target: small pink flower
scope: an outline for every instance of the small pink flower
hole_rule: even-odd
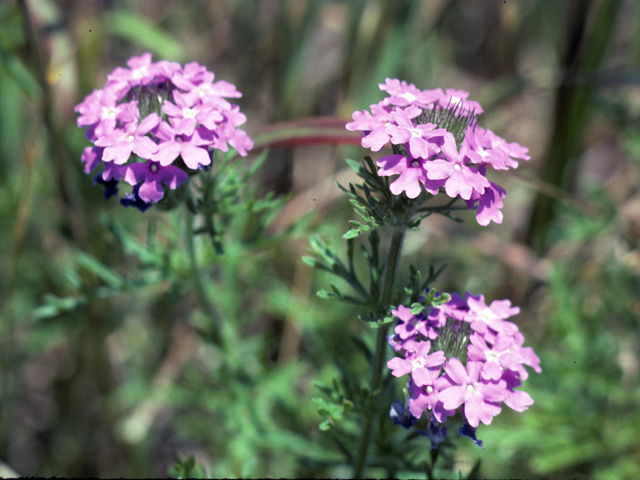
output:
[[[533,405],[534,401],[527,392],[513,390],[521,385],[520,379],[512,371],[507,371],[503,377],[503,378],[507,383],[507,389],[505,393],[504,403],[510,408],[518,412],[521,412],[527,410],[529,406]]]
[[[114,81],[127,82],[132,86],[149,84],[152,81],[156,73],[151,62],[152,54],[147,52],[138,57],[132,57],[127,62],[129,69],[118,67],[110,74],[106,77],[110,81]]]
[[[390,134],[388,127],[395,124],[395,120],[387,108],[380,105],[371,105],[372,116],[368,111],[354,112],[353,117],[354,121],[346,124],[347,130],[354,131],[359,130],[363,131],[362,146],[376,152],[381,150],[390,140]]]
[[[412,415],[419,419],[425,410],[432,412],[438,422],[442,423],[449,417],[455,415],[455,409],[447,409],[439,397],[441,391],[452,386],[451,380],[445,376],[440,376],[431,383],[423,386],[418,386],[412,381],[409,382],[409,390],[411,393],[411,397],[408,403],[409,409]]]
[[[489,187],[485,188],[484,193],[480,194],[475,191],[472,194],[470,199],[466,201],[468,207],[473,208],[477,203],[476,212],[476,219],[479,225],[486,226],[492,221],[498,224],[502,223],[503,215],[500,209],[504,206],[502,200],[506,195],[506,191],[501,187],[493,182],[489,182]],[[483,174],[486,170],[486,165],[480,165],[477,170]]]
[[[489,186],[488,180],[477,170],[466,166],[468,147],[463,143],[459,151],[456,145],[456,141],[452,134],[448,133],[444,136],[444,142],[442,146],[442,151],[447,160],[437,159],[427,164],[427,175],[430,180],[446,180],[444,185],[447,195],[452,198],[459,196],[465,200],[469,200],[474,191],[480,194],[484,193],[485,188]]]
[[[194,99],[178,92],[174,92],[173,96],[175,104],[166,99],[161,110],[167,114],[175,127],[175,131],[179,134],[192,135],[198,123],[210,129],[215,128],[217,122],[221,122],[224,118],[216,109],[214,104],[196,104]]]
[[[230,108],[220,110],[224,120],[212,131],[217,140],[214,144],[214,148],[218,148],[223,151],[227,151],[226,143],[232,146],[240,155],[245,156],[249,150],[253,149],[253,142],[244,130],[236,128],[246,122],[246,116],[242,113],[237,105],[231,105]]]
[[[481,362],[468,361],[465,369],[460,360],[454,357],[449,360],[444,366],[447,375],[453,385],[439,392],[439,398],[446,409],[455,409],[464,403],[464,415],[469,424],[474,428],[478,426],[480,422],[489,425],[495,415],[499,414],[501,410],[500,403],[505,397],[506,382],[489,382],[479,379],[482,366]]]
[[[469,311],[468,320],[471,324],[471,328],[478,333],[483,334],[490,328],[497,333],[504,333],[511,335],[518,331],[518,327],[514,323],[504,320],[519,313],[519,307],[511,307],[511,302],[508,300],[496,300],[492,302],[490,306],[486,305],[483,295],[474,296],[467,293],[467,303],[469,307]]]
[[[515,372],[519,369],[524,360],[518,353],[513,352],[514,340],[512,336],[504,334],[498,334],[492,347],[489,347],[483,338],[479,334],[473,333],[470,338],[471,343],[468,347],[468,359],[474,361],[484,362],[482,370],[482,378],[486,380],[499,380],[503,376],[503,371],[507,369]]]
[[[211,159],[208,153],[207,146],[213,144],[213,136],[210,131],[202,127],[195,128],[191,135],[186,135],[178,134],[173,126],[176,125],[171,118],[172,127],[164,122],[160,123],[156,131],[156,135],[160,141],[157,151],[151,156],[152,160],[157,161],[163,166],[170,165],[179,155],[189,168],[196,170],[200,165],[205,166],[211,164]]]
[[[483,110],[479,103],[475,101],[466,100],[469,95],[467,91],[452,89],[447,89],[439,102],[441,106],[447,108],[454,107],[458,107],[462,110],[468,112],[472,112],[477,115],[482,114]]]
[[[119,104],[117,103],[118,99],[115,93],[109,90],[96,90],[86,97],[84,101],[76,106],[74,110],[80,114],[77,121],[78,127],[92,126],[97,138],[107,136],[113,133],[117,122],[124,123],[129,123],[135,121],[139,115],[138,109],[135,102],[130,102]]]
[[[418,343],[416,351],[408,352],[405,358],[395,357],[387,362],[387,367],[391,369],[394,376],[399,377],[411,373],[413,381],[419,386],[423,386],[428,384],[432,384],[439,375],[441,367],[446,359],[443,352],[440,351],[429,354],[431,343],[430,341],[423,341]]]
[[[120,129],[116,130],[109,136],[96,140],[95,145],[105,147],[102,160],[107,161],[112,160],[118,164],[125,164],[133,152],[143,159],[149,159],[158,147],[156,143],[146,135],[160,122],[160,118],[155,112],[148,115],[138,126],[137,122],[133,122],[126,124]]]
[[[118,165],[114,162],[104,162],[104,170],[102,175],[102,179],[106,181],[111,180],[120,180],[123,176],[122,172],[123,166]]]
[[[96,168],[102,161],[103,151],[104,149],[101,147],[85,147],[85,148],[81,157],[82,160],[85,165],[84,172],[88,174]]]
[[[156,162],[151,161],[144,163],[135,163],[124,167],[124,181],[132,185],[144,182],[139,191],[139,197],[147,203],[155,203],[162,199],[164,194],[161,183],[166,184],[170,189],[174,189],[188,179],[187,174],[179,168],[174,166],[163,166]]]
[[[523,381],[528,378],[528,373],[524,366],[526,365],[532,368],[535,372],[540,373],[542,370],[540,366],[540,360],[531,347],[522,347],[524,340],[524,336],[521,332],[517,331],[512,336],[513,341],[509,349],[509,351],[518,355],[522,360],[522,364],[512,366],[511,368],[518,376]]]
[[[393,331],[403,340],[405,340],[418,332],[428,338],[428,333],[424,326],[423,317],[420,315],[415,315],[411,313],[411,309],[400,304],[397,309],[392,310],[392,314],[400,321]]]
[[[408,152],[415,158],[430,159],[441,151],[441,142],[437,142],[429,141],[435,138],[442,138],[447,133],[445,129],[438,129],[435,124],[428,123],[415,125],[403,109],[396,109],[391,114],[397,124],[390,125],[387,130],[390,135],[390,142],[395,145],[408,144]]]
[[[391,155],[382,157],[378,160],[377,164],[380,168],[377,173],[382,176],[388,176],[397,174],[401,175],[390,184],[390,191],[395,195],[399,195],[404,192],[408,198],[415,198],[419,196],[421,191],[421,184],[425,187],[426,191],[433,195],[437,194],[439,190],[445,182],[432,180],[427,177],[427,173],[425,169],[426,160],[417,158],[413,159],[408,158],[401,155]]]
[[[385,84],[379,84],[379,88],[383,91],[386,91],[390,96],[390,102],[395,105],[404,106],[410,105],[415,101],[419,99],[422,93],[414,84],[409,84],[405,81],[401,81],[397,79],[393,79],[387,78]]]

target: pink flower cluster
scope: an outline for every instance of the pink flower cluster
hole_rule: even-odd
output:
[[[165,195],[161,183],[174,190],[188,178],[188,172],[211,164],[210,152],[213,148],[228,152],[228,144],[244,156],[254,143],[244,131],[236,129],[247,120],[237,107],[224,99],[242,97],[233,84],[223,81],[214,82],[214,74],[194,61],[182,67],[178,63],[166,61],[152,62],[152,54],[146,53],[127,60],[128,68],[117,67],[109,76],[103,89],[93,91],[74,110],[79,113],[78,126],[87,127],[86,136],[95,146],[85,148],[82,159],[85,164],[85,172],[89,173],[102,163],[105,171],[96,180],[106,185],[116,183],[121,179],[134,186],[134,192],[145,204],[157,203]]]
[[[378,153],[388,143],[403,148],[395,149],[397,154],[380,157],[377,162],[379,176],[400,175],[390,186],[391,193],[398,195],[404,192],[409,199],[418,198],[423,188],[429,193],[436,196],[442,188],[450,198],[462,198],[470,209],[476,207],[476,218],[479,224],[485,226],[492,222],[501,223],[503,216],[501,210],[506,191],[486,178],[487,165],[499,171],[518,167],[517,159],[529,160],[528,150],[516,143],[509,143],[489,130],[484,129],[476,124],[475,116],[483,112],[479,102],[467,100],[468,92],[451,89],[418,90],[413,84],[387,78],[385,84],[380,84],[379,88],[390,95],[367,110],[353,112],[353,121],[345,125],[349,131],[362,131],[362,146]]]
[[[480,422],[488,425],[501,410],[501,402],[519,412],[526,410],[534,402],[526,392],[514,390],[529,377],[525,365],[540,373],[539,359],[531,347],[523,347],[524,337],[516,325],[506,319],[519,312],[519,307],[511,307],[510,300],[497,300],[487,306],[482,295],[474,296],[467,293],[467,300],[454,293],[451,300],[438,308],[426,309],[416,315],[402,305],[391,312],[399,321],[392,335],[388,339],[393,349],[399,354],[387,363],[394,376],[399,377],[410,374],[408,388],[412,396],[407,403],[411,414],[418,419],[426,409],[428,416],[442,423],[460,407],[467,424],[476,429]],[[466,365],[449,351],[457,347],[466,351]]]

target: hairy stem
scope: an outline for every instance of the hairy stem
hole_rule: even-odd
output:
[[[195,252],[194,236],[193,229],[194,215],[186,209],[185,245],[190,264],[198,300],[205,313],[209,319],[211,328],[210,334],[213,342],[224,350],[224,339],[221,330],[221,324],[215,308],[208,299],[203,283]]]
[[[354,461],[353,478],[362,478],[372,434],[374,421],[378,418],[379,410],[375,407],[374,398],[380,394],[387,348],[386,336],[390,325],[383,325],[378,328],[377,333],[374,358],[371,367],[369,393],[366,404],[364,422]],[[384,275],[380,292],[379,307],[386,310],[391,300],[396,273],[400,258],[402,244],[405,232],[405,228],[400,228],[393,231]]]

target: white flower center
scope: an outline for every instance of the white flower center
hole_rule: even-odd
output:
[[[188,108],[184,107],[186,108],[183,108],[183,116],[186,120],[188,118],[190,119],[194,119],[197,113],[194,109]]]
[[[469,393],[473,393],[475,390],[473,386],[474,385],[469,384],[466,388]]]
[[[127,136],[126,140],[127,142],[131,142],[133,141],[135,137],[132,135],[128,135],[130,136]]]
[[[454,169],[458,171],[462,170],[461,169],[461,166],[459,164],[455,164],[457,165],[454,165]]]
[[[413,369],[422,368],[424,365],[424,359],[425,358],[422,357],[412,360],[412,365]]]
[[[132,72],[132,77],[135,79],[140,79],[147,75],[148,70],[147,66],[143,66],[135,69]]]
[[[206,96],[209,92],[210,88],[210,84],[202,84],[204,85],[200,85],[198,89],[199,96],[202,97]]]
[[[434,390],[432,386],[427,386],[426,391],[429,394],[431,394]]]
[[[117,113],[115,107],[103,107],[102,114],[102,119],[115,119]]]

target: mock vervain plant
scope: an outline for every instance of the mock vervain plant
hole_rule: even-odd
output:
[[[360,318],[378,331],[372,350],[362,339],[355,341],[371,363],[367,387],[353,388],[366,383],[364,379],[353,379],[347,371],[332,388],[320,386],[325,396],[314,399],[320,413],[326,417],[319,428],[337,430],[341,420],[352,412],[361,416],[354,429],[345,429],[338,443],[352,465],[354,478],[364,475],[366,466],[373,463],[370,446],[384,444],[385,423],[395,424],[430,439],[431,461],[423,467],[431,478],[441,444],[447,440],[448,418],[458,417],[463,420],[458,432],[483,447],[475,432],[481,423],[489,426],[503,404],[521,413],[534,403],[528,393],[516,389],[529,377],[525,365],[540,373],[539,360],[516,325],[508,320],[520,311],[507,300],[496,300],[487,305],[483,294],[438,293],[432,286],[440,272],[430,267],[426,278],[411,264],[408,284],[401,284],[398,272],[405,232],[418,229],[422,221],[434,213],[456,220],[453,211],[472,209],[478,224],[501,223],[505,189],[487,179],[488,167],[498,171],[518,167],[518,160],[529,160],[527,148],[508,142],[476,123],[482,107],[461,90],[421,90],[403,81],[388,79],[379,87],[389,95],[368,110],[356,111],[346,129],[362,132],[362,146],[377,153],[390,144],[393,154],[350,163],[364,183],[343,188],[361,221],[351,221],[349,231],[343,236],[347,243],[347,262],[317,237],[311,237],[312,256],[302,259],[310,266],[327,271],[347,282],[354,292],[345,292],[334,285],[320,292],[320,297],[354,304],[363,309]],[[116,68],[108,77],[104,88],[91,93],[74,109],[79,113],[78,126],[87,127],[86,138],[93,143],[81,154],[85,173],[92,173],[101,163],[104,169],[93,180],[103,186],[106,199],[116,195],[121,180],[133,187],[119,202],[124,206],[133,206],[143,212],[154,204],[167,209],[183,202],[191,213],[203,213],[204,221],[197,229],[189,219],[187,235],[192,250],[194,233],[210,233],[216,253],[223,254],[222,236],[247,180],[259,163],[243,174],[228,158],[216,159],[216,152],[229,152],[229,146],[245,157],[254,143],[240,127],[247,120],[238,107],[225,99],[242,97],[233,84],[215,80],[214,74],[195,62],[184,66],[168,61],[151,62],[151,53],[129,59],[127,68]],[[361,279],[355,268],[355,239],[363,234],[368,238],[361,250],[369,271],[368,282]],[[254,213],[271,214],[276,206],[267,199],[264,205],[249,200],[244,206]],[[393,377],[403,378],[404,400],[389,399],[394,389]],[[223,331],[218,324],[210,340],[227,352]],[[199,180],[190,191],[186,188],[189,177],[198,175]]]
[[[350,161],[364,183],[344,189],[362,222],[351,221],[351,229],[343,236],[348,242],[349,268],[345,267],[336,254],[318,240],[312,243],[314,256],[306,260],[310,265],[330,272],[346,280],[356,292],[355,296],[345,295],[332,284],[332,292],[321,291],[320,296],[361,305],[369,311],[360,317],[378,330],[374,352],[365,352],[372,359],[369,384],[363,397],[341,402],[361,415],[361,428],[352,459],[354,477],[363,475],[378,416],[383,410],[376,398],[381,397],[389,375],[408,379],[404,389],[405,401],[396,400],[386,407],[393,422],[429,438],[432,452],[431,465],[425,470],[431,478],[439,444],[447,437],[447,418],[459,415],[464,419],[457,433],[471,438],[481,448],[483,443],[475,435],[480,422],[488,426],[500,412],[502,403],[520,413],[534,403],[527,392],[516,390],[528,376],[526,365],[540,373],[539,360],[531,347],[523,347],[524,339],[516,324],[506,320],[520,311],[507,300],[497,300],[487,305],[483,295],[437,293],[430,285],[439,273],[430,269],[428,278],[423,282],[418,270],[411,265],[411,283],[403,288],[397,284],[402,242],[407,229],[418,229],[422,220],[436,212],[453,219],[452,211],[472,208],[478,224],[501,223],[505,189],[487,179],[488,166],[498,171],[518,167],[518,160],[530,160],[525,147],[506,141],[492,132],[479,126],[476,118],[483,110],[478,103],[467,99],[469,93],[458,90],[420,90],[413,85],[396,79],[388,79],[379,87],[389,95],[368,110],[356,111],[346,129],[362,132],[362,146],[376,152],[390,144],[393,152],[374,161],[368,156],[362,166]],[[370,250],[364,250],[371,271],[368,289],[358,278],[353,267],[353,238],[365,233],[369,235]],[[323,427],[328,428],[347,411],[344,407],[336,416],[337,406],[319,398],[320,410],[329,416]],[[386,257],[380,252],[379,229],[390,232]],[[396,356],[386,362],[389,345]],[[334,400],[341,397],[332,392]]]

